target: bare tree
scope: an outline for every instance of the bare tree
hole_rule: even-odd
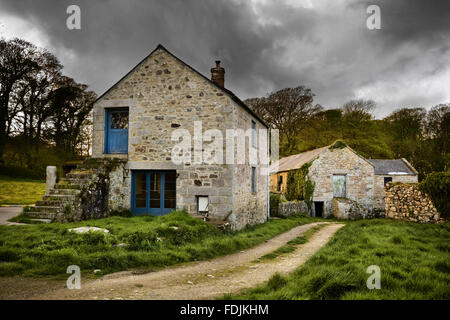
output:
[[[246,103],[273,128],[279,129],[281,138],[283,139],[289,151],[295,145],[295,140],[298,133],[306,124],[306,123],[313,115],[322,110],[321,105],[313,105],[313,99],[314,95],[311,90],[302,86],[292,88],[287,88],[271,93],[267,97],[247,99]]]

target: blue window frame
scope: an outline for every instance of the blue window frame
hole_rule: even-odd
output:
[[[153,170],[149,171],[139,170],[134,170],[132,173],[131,207],[133,214],[138,215],[146,214],[159,215],[163,215],[174,211],[176,207],[176,171],[165,171]]]
[[[116,108],[112,109],[105,109],[105,154],[128,154],[128,136],[129,114],[128,108]]]

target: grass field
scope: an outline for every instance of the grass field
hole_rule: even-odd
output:
[[[412,223],[381,219],[348,222],[344,228],[340,229],[331,241],[306,262],[304,266],[288,276],[275,275],[264,285],[235,296],[225,295],[226,299],[450,299],[450,223],[436,225]],[[381,276],[381,289],[369,290],[365,284],[370,274],[365,272],[370,265],[380,266]]]
[[[264,224],[250,227],[238,232],[221,231],[200,219],[193,218],[182,212],[174,212],[164,216],[113,217],[102,219],[64,224],[58,223],[23,226],[0,226],[0,276],[22,275],[31,276],[52,275],[66,277],[66,270],[69,265],[79,265],[82,271],[91,273],[95,268],[102,271],[97,275],[135,268],[150,270],[184,262],[209,259],[218,256],[228,254],[254,246],[296,226],[313,221],[312,218],[298,216],[285,219],[275,219]],[[111,234],[106,235],[98,232],[79,234],[68,232],[68,229],[80,226],[94,226],[109,229]]]
[[[46,186],[44,181],[29,180],[25,179],[13,178],[0,175],[0,205],[27,204],[32,204],[39,200],[42,200],[42,197],[45,193]]]

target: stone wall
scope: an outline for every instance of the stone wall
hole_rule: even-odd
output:
[[[418,175],[375,175],[374,184],[375,182],[374,191],[374,208],[385,211],[385,192],[384,177],[391,177],[393,183],[418,183]]]
[[[332,212],[333,186],[332,180],[334,174],[342,174],[346,175],[346,188],[347,192],[346,197],[363,205],[370,209],[373,205],[374,183],[374,166],[357,154],[348,147],[329,149],[320,154],[318,158],[313,161],[309,171],[309,179],[315,183],[315,187],[313,197],[313,201],[324,201],[324,209],[323,216],[329,216]]]
[[[232,205],[234,209],[231,217],[236,227],[260,223],[267,221],[268,213],[268,200],[269,200],[267,166],[265,168],[261,165],[252,162],[250,158],[258,160],[258,147],[261,142],[267,144],[267,141],[257,139],[255,148],[251,144],[251,135],[246,135],[245,140],[245,144],[246,156],[244,163],[232,165],[234,174],[233,185],[233,199]],[[236,107],[233,113],[235,127],[241,129],[245,132],[250,132],[252,121],[256,122],[256,131],[266,128],[247,112],[240,107]],[[256,168],[256,192],[252,192],[251,185],[251,171],[252,166]],[[236,160],[240,156],[239,151],[236,147],[234,154]]]
[[[384,217],[384,213],[373,209],[371,206],[367,206],[347,198],[334,198],[332,201],[332,212],[335,217],[339,219],[348,219],[352,220],[361,218],[365,218]]]
[[[420,191],[417,184],[403,184],[389,183],[386,187],[386,197],[385,201],[386,205],[385,209],[386,213],[386,216],[394,219],[405,220],[416,222],[429,223],[438,222],[440,219],[440,215],[434,206],[431,200],[427,195]]]
[[[173,130],[186,129],[191,138],[191,148],[188,152],[193,158],[194,144],[194,121],[201,121],[201,128],[195,127],[202,133],[210,129],[215,129],[221,132],[225,142],[226,130],[239,128],[244,130],[251,127],[251,120],[256,121],[257,129],[265,127],[240,106],[229,96],[163,49],[159,48],[147,59],[103,96],[94,107],[93,157],[100,158],[116,157],[126,159],[125,175],[112,178],[115,203],[130,208],[131,178],[131,170],[177,170],[176,197],[177,208],[186,210],[194,216],[197,212],[197,196],[209,196],[209,218],[215,220],[222,220],[234,214],[233,226],[237,229],[251,223],[264,222],[267,216],[267,201],[268,197],[266,176],[260,177],[260,166],[256,164],[258,175],[258,191],[255,195],[250,193],[251,165],[247,162],[239,165],[217,164],[203,164],[188,163],[177,165],[172,161],[172,148],[180,142],[171,140]],[[105,108],[129,107],[128,154],[122,155],[112,155],[104,154]],[[205,148],[205,141],[199,152]]]
[[[307,206],[306,202],[302,201],[284,201],[286,202],[281,202],[279,203],[278,214],[280,216],[291,216],[298,213],[303,213],[308,214],[309,212],[308,206]]]
[[[126,161],[119,159],[89,159],[90,165],[94,164],[92,177],[84,183],[79,182],[80,190],[73,198],[61,198],[61,205],[56,215],[55,220],[61,222],[68,222],[95,219],[108,217],[111,211],[121,210],[129,208],[128,204],[129,200],[129,193],[124,182],[128,179],[125,167]]]

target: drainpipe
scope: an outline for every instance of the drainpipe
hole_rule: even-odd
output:
[[[267,128],[267,220],[269,220],[270,216],[270,189],[269,185],[270,181],[270,170],[269,145],[270,147],[269,140],[269,128]]]

